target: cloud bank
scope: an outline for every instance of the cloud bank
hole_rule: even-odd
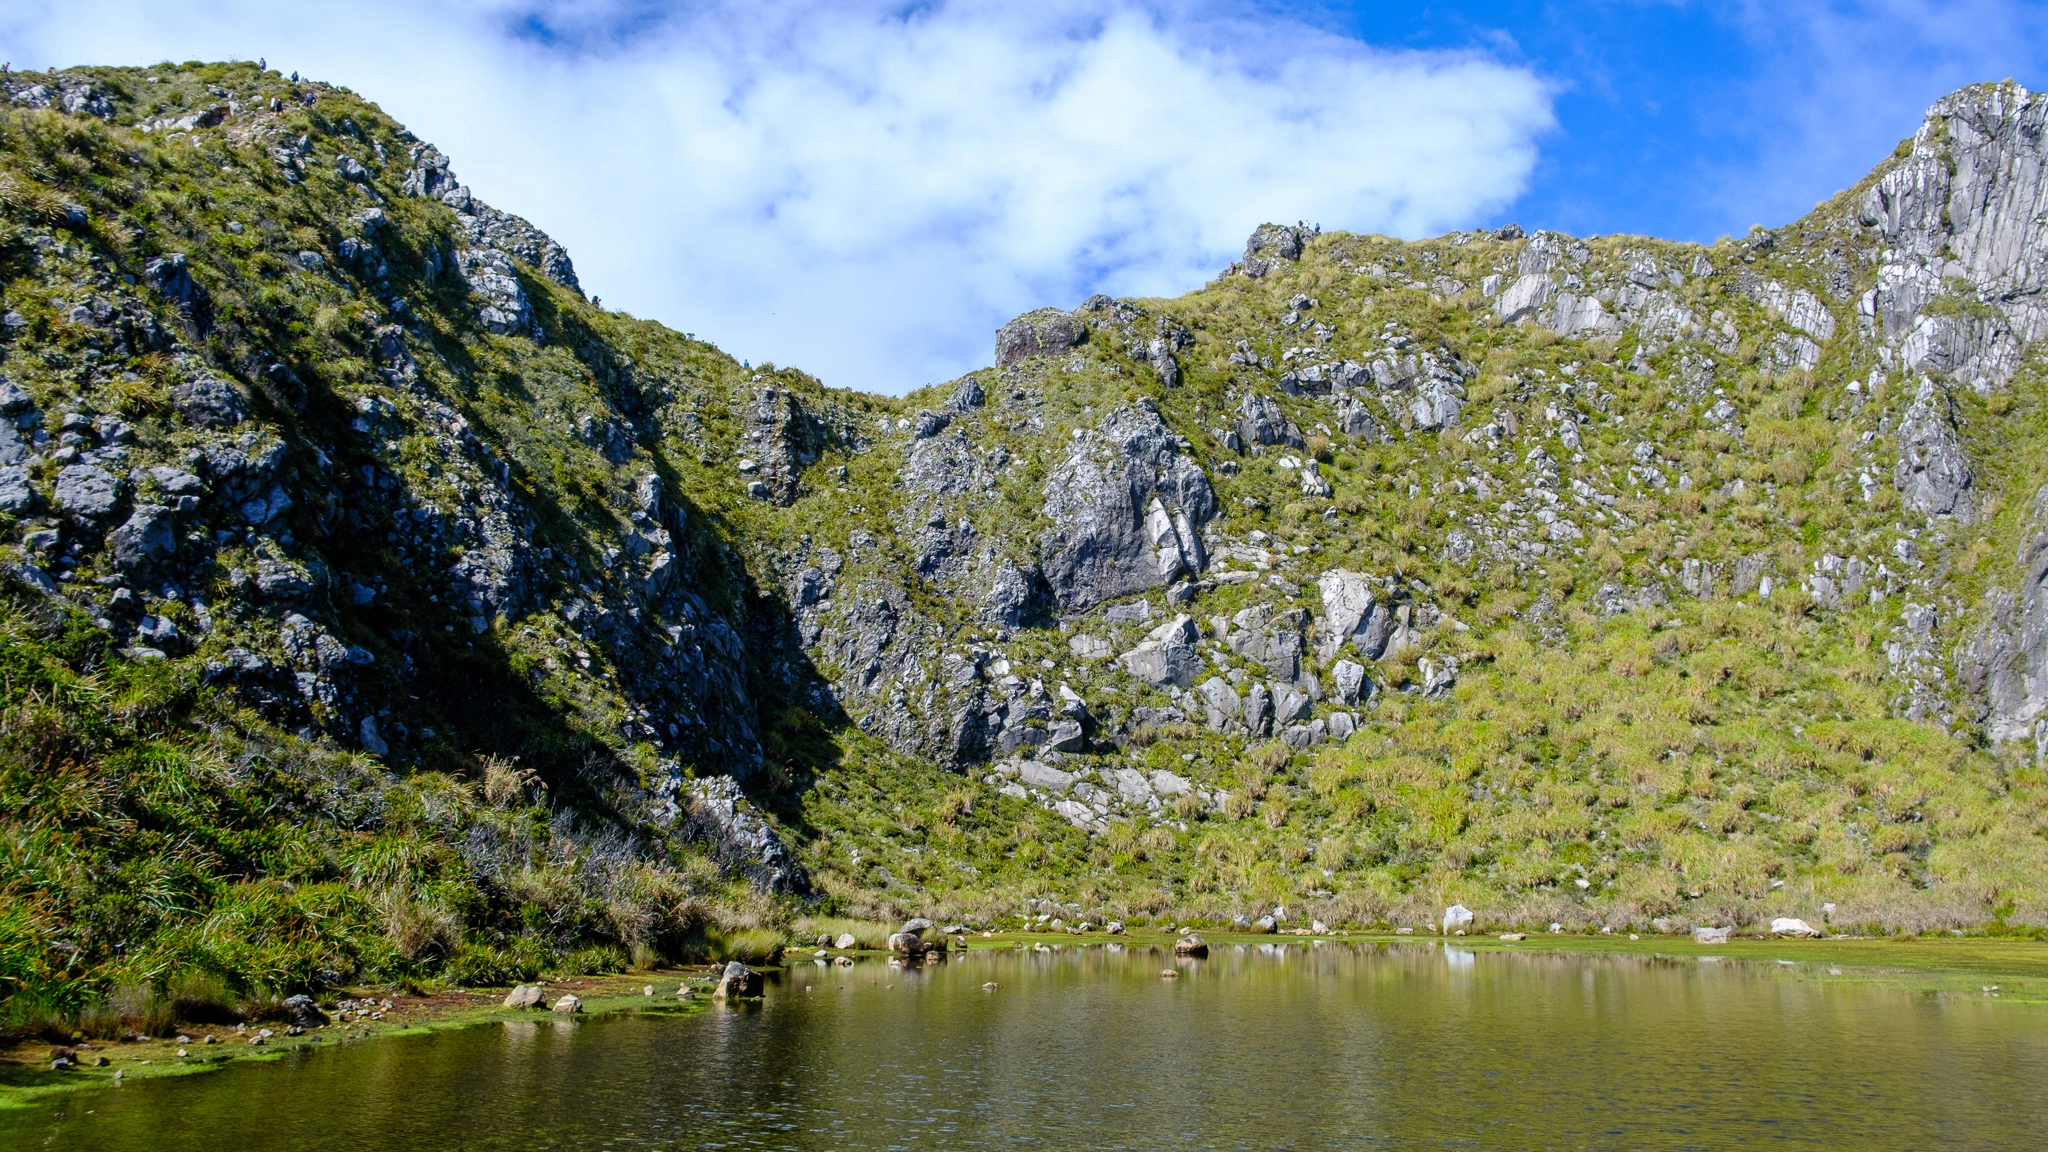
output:
[[[1551,121],[1550,92],[1536,74],[1472,52],[1392,52],[1248,9],[1056,0],[1030,6],[951,0],[893,6],[777,0],[752,4],[255,3],[250,0],[45,0],[0,21],[0,50],[19,66],[241,56],[355,88],[449,153],[461,178],[488,202],[528,216],[570,248],[585,285],[608,303],[714,340],[736,355],[804,367],[834,385],[900,392],[989,361],[993,327],[1032,306],[1071,306],[1088,293],[1170,294],[1195,288],[1233,259],[1253,225],[1276,219],[1412,236],[1468,225],[1520,194]]]

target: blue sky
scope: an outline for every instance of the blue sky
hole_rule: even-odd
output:
[[[608,303],[714,340],[737,356],[802,366],[833,384],[897,393],[989,362],[994,327],[1032,306],[1071,306],[1089,294],[1170,295],[1194,289],[1225,265],[1260,221],[1306,219],[1328,227],[1416,236],[1507,221],[1583,234],[1632,232],[1703,241],[1793,219],[1880,161],[1937,96],[1967,82],[2008,78],[2042,85],[2047,0],[1690,3],[1679,0],[1382,4],[1240,0],[692,0],[16,0],[0,12],[0,55],[19,66],[255,56],[362,92],[445,151],[477,196],[528,217],[569,246],[585,285]]]
[[[1532,71],[1550,84],[1558,129],[1540,139],[1540,157],[1523,192],[1497,216],[1580,234],[1624,232],[1701,241],[1789,221],[1858,179],[1916,127],[1934,99],[1965,84],[2013,78],[2034,88],[2048,82],[2048,4],[2018,2],[1690,3],[1655,0],[1589,0],[1568,4],[1523,1],[1486,3],[1342,4],[1292,9],[1299,16],[1374,43],[1428,49],[1471,49]]]

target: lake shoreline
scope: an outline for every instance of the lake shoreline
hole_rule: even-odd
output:
[[[380,1019],[330,1023],[293,1037],[279,1024],[257,1023],[239,1034],[232,1025],[190,1026],[183,1059],[174,1038],[136,1042],[94,1041],[80,1055],[108,1057],[109,1065],[53,1070],[48,1065],[50,1042],[35,1039],[0,1049],[0,1109],[34,1108],[75,1092],[111,1090],[128,1081],[203,1074],[248,1061],[277,1061],[318,1049],[509,1021],[555,1018],[548,1006],[565,993],[578,996],[584,1018],[631,1012],[686,1014],[704,1010],[710,1003],[718,965],[546,981],[543,1008],[513,1010],[502,1005],[508,989],[445,989],[422,995],[371,989],[336,990],[345,996],[390,999],[395,1006]],[[1463,952],[1674,961],[1826,965],[1829,977],[1916,985],[1935,995],[1992,995],[2006,1003],[2048,1003],[2048,942],[2013,938],[1841,937],[1814,939],[1735,938],[1723,944],[1700,945],[1688,937],[1539,933],[1508,941],[1497,936],[1336,932],[1310,935],[1203,932],[1212,952],[1238,946],[1448,948]],[[1158,950],[1169,965],[1191,963],[1170,953],[1175,933],[1139,930],[1124,934],[1049,932],[968,936],[968,952],[1043,948],[1061,951],[1114,946]],[[763,971],[792,974],[816,964],[809,950],[792,949],[782,964]],[[888,959],[884,952],[827,950],[827,956],[869,961]],[[266,1026],[274,1032],[259,1046],[250,1037]]]

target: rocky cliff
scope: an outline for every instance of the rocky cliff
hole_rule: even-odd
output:
[[[714,880],[860,907],[982,906],[1062,892],[1126,913],[1309,901],[1327,920],[1380,921],[1452,895],[1512,920],[1667,925],[1825,902],[1866,923],[1922,924],[2041,918],[2041,749],[2048,746],[2048,482],[2038,340],[2048,319],[2042,128],[2048,100],[2008,84],[1956,92],[1867,179],[1793,224],[1706,246],[1504,228],[1411,242],[1266,224],[1218,280],[1178,300],[1091,300],[1023,316],[994,335],[993,366],[898,399],[834,390],[792,368],[746,368],[694,338],[593,305],[559,244],[461,185],[447,158],[350,93],[237,65],[10,76],[1,131],[0,488],[15,626],[59,681],[170,684],[156,729],[99,696],[116,734],[67,759],[17,745],[16,827],[38,819],[37,773],[224,732],[293,752],[319,852],[339,860],[401,827],[447,849],[382,923],[441,916],[427,959],[533,939],[532,861],[555,857],[585,899],[644,909],[557,926],[551,948],[591,937],[637,948],[697,929]],[[10,868],[63,920],[70,889],[16,857]],[[274,869],[241,849],[210,884],[253,883]],[[538,821],[511,853],[492,806]],[[634,905],[621,868],[664,891]],[[344,889],[382,871],[319,867]]]

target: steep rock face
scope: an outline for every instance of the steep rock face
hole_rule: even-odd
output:
[[[1063,610],[1078,613],[1110,599],[1168,585],[1185,574],[1198,573],[1207,565],[1200,530],[1216,512],[1215,494],[1200,467],[1182,453],[1182,441],[1165,426],[1149,403],[1120,408],[1106,416],[1097,430],[1078,431],[1066,456],[1048,477],[1043,490],[1045,515],[1054,524],[1042,540],[1045,578]]]
[[[1956,665],[1960,684],[1980,706],[1984,736],[1994,742],[2032,741],[2038,757],[2048,757],[2048,674],[2048,486],[2035,494],[2024,537],[2017,549],[2018,579],[2016,588],[1994,587],[1987,592],[1981,608],[1983,619],[1957,653]]]
[[[785,505],[795,498],[802,473],[835,441],[835,430],[806,407],[802,400],[786,389],[769,386],[760,388],[746,412],[741,448],[746,454],[741,465],[750,495]]]
[[[1952,516],[1965,521],[1972,517],[1971,487],[1975,481],[1957,433],[1952,402],[1932,381],[1923,380],[1913,403],[1903,417],[1898,432],[1899,456],[1895,471],[1895,483],[1907,508],[1931,516]]]
[[[1904,368],[1944,374],[1984,394],[2004,387],[2018,367],[2020,345],[2048,331],[2048,241],[2040,223],[2048,208],[2048,147],[2043,140],[2048,100],[2013,85],[1969,88],[1937,101],[1912,141],[1910,155],[1869,188],[1860,205],[1860,217],[1891,245],[1879,269],[1878,282],[1859,302],[1859,312],[1885,339],[1897,341]],[[1961,294],[1951,290],[1955,284],[1969,285]]]

